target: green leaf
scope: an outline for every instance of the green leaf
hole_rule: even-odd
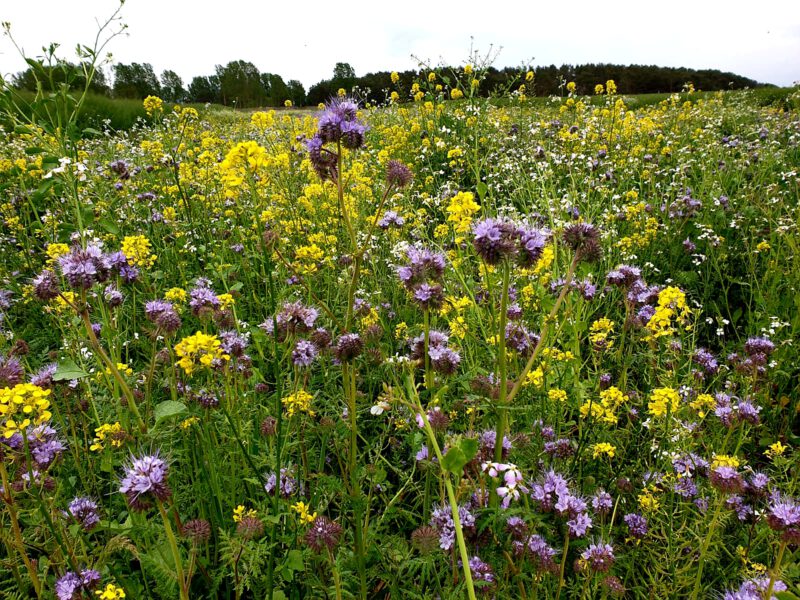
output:
[[[98,221],[98,225],[104,230],[109,233],[116,235],[120,235],[120,230],[116,223],[112,220],[107,218],[103,218]]]
[[[782,592],[776,592],[775,595],[779,600],[800,600],[797,595],[787,591]]]
[[[175,401],[168,400],[157,404],[154,410],[155,420],[154,428],[158,426],[164,420],[175,417],[187,411],[186,407],[183,403]]]
[[[447,453],[443,458],[442,462],[442,466],[446,471],[457,474],[460,474],[468,461],[467,460],[463,452],[459,447],[456,446],[449,449]]]
[[[79,379],[89,376],[89,374],[76,365],[72,360],[66,359],[58,364],[55,374],[53,376],[53,381],[59,381]]]
[[[286,556],[285,567],[293,571],[304,571],[304,563],[302,553],[301,551],[294,549],[296,550],[290,550]]]
[[[103,134],[102,132],[96,129],[89,127],[88,127],[83,130],[83,134],[97,136],[102,136]]]
[[[464,438],[460,441],[459,445],[467,460],[467,462],[471,461],[477,453],[479,445],[477,439],[473,438]]]
[[[286,595],[285,595],[283,591],[279,590],[274,590],[272,596],[273,600],[288,600]]]
[[[477,453],[478,447],[478,443],[477,439],[469,438],[462,438],[457,445],[451,447],[443,458],[442,467],[447,471],[459,475],[462,471],[464,467]]]
[[[477,185],[477,191],[480,199],[483,200],[488,190],[488,189],[487,185],[483,182],[479,182]]]
[[[32,155],[39,154],[45,152],[45,149],[40,147],[27,147],[24,152],[28,155]]]

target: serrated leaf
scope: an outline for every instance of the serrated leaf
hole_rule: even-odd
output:
[[[59,363],[53,376],[53,381],[59,381],[79,379],[89,376],[89,374],[79,367],[71,360],[67,359]]]
[[[158,426],[164,420],[175,417],[187,411],[187,408],[183,403],[171,400],[168,400],[157,404],[154,410],[155,421],[154,428]]]

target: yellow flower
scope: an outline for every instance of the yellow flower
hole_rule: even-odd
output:
[[[51,391],[29,383],[20,383],[11,388],[7,387],[0,390],[0,424],[3,429],[3,436],[8,439],[13,436],[17,431],[22,432],[32,424],[38,425],[51,419],[50,402],[49,398]]]
[[[398,92],[396,91],[392,91],[390,95],[390,101],[394,103],[398,102],[400,97]]]
[[[605,350],[610,349],[613,345],[613,339],[610,339],[614,329],[614,322],[604,317],[593,322],[590,328],[590,334],[589,338],[593,346],[597,350]]]
[[[464,73],[467,75],[469,75],[473,73],[473,67],[471,64],[467,64],[464,68]]]
[[[165,299],[174,303],[181,304],[185,303],[188,295],[185,289],[175,287],[169,289],[165,294]]]
[[[533,81],[534,77],[534,72],[531,70],[530,70],[526,72],[525,79],[528,83],[529,82]]]
[[[259,111],[251,114],[251,124],[263,130],[273,125],[274,123],[274,111],[265,112],[263,111]]]
[[[758,252],[765,252],[771,249],[771,248],[770,244],[765,240],[763,240],[757,245],[756,250]]]
[[[304,390],[299,390],[299,391],[283,398],[282,403],[286,410],[288,416],[291,417],[298,413],[304,412],[313,417],[316,413],[311,408],[311,402],[313,398],[309,393]]]
[[[48,257],[47,265],[54,265],[60,257],[65,255],[69,253],[70,249],[67,244],[59,243],[52,243],[47,246],[46,253]]]
[[[235,305],[235,301],[233,297],[230,293],[224,293],[217,296],[217,298],[220,304],[220,310],[225,310],[229,308],[234,305]]]
[[[298,517],[301,523],[307,524],[311,523],[315,520],[317,516],[317,512],[310,513],[309,510],[310,507],[303,502],[299,501],[291,506],[294,511],[298,513]]]
[[[650,400],[648,404],[648,409],[651,415],[655,417],[661,417],[665,415],[669,412],[674,415],[679,406],[680,397],[677,391],[671,388],[657,388],[651,393]]]
[[[341,98],[341,97],[345,97],[347,92],[346,91],[344,88],[339,88],[337,91],[337,96]]]
[[[289,108],[291,108],[293,105],[292,100],[288,99],[284,101],[284,107]]]
[[[195,334],[184,338],[175,346],[175,352],[179,359],[177,364],[184,370],[187,375],[191,375],[197,368],[209,368],[213,365],[214,361],[226,361],[230,360],[230,356],[223,353],[220,347],[221,343],[216,336],[203,333],[199,331]]]
[[[773,459],[779,456],[782,456],[786,450],[791,447],[784,445],[779,441],[777,441],[770,445],[768,449],[764,453],[768,458]]]
[[[738,458],[734,456],[726,455],[722,455],[714,454],[713,459],[711,463],[711,468],[715,469],[722,466],[729,467],[738,468],[741,464]]]
[[[594,89],[595,94],[600,95],[602,95],[604,92],[604,86],[601,84],[597,84]]]
[[[454,89],[451,89],[450,94],[451,99],[456,100],[463,98],[463,93],[460,89],[456,88],[452,88]]]
[[[568,83],[566,87],[568,92],[573,93],[575,92],[576,88],[576,82],[572,81]]]
[[[564,390],[557,388],[553,388],[548,391],[548,398],[552,401],[565,402],[567,399],[567,394]]]
[[[248,509],[243,505],[238,505],[233,511],[233,518],[234,522],[238,523],[245,517],[253,518],[257,516],[257,512],[253,509]]]
[[[121,599],[126,597],[125,593],[122,588],[118,587],[113,584],[107,584],[104,590],[96,590],[95,593],[98,596],[99,600],[114,600]]]
[[[472,221],[472,217],[480,210],[480,206],[474,201],[474,195],[470,192],[459,192],[452,197],[446,210],[449,214],[447,221],[455,224],[454,229],[456,233],[465,233],[469,232]]]
[[[151,254],[151,243],[145,236],[140,235],[136,236],[126,236],[123,240],[121,248],[123,253],[130,264],[141,267],[146,268],[152,267],[157,258],[155,254]]]
[[[392,72],[390,76],[392,84],[393,83],[394,84],[398,83],[399,79],[399,74],[396,72]]]
[[[648,512],[656,511],[660,507],[660,503],[651,490],[645,489],[637,498],[639,506],[643,511]]]
[[[163,101],[159,97],[150,95],[144,99],[143,104],[145,110],[148,116],[152,116],[156,112],[161,112],[163,108]]]
[[[593,445],[593,458],[598,458],[605,454],[610,458],[613,458],[615,455],[616,447],[608,443],[602,442]]]
[[[606,90],[608,94],[608,95],[612,95],[616,94],[617,91],[617,87],[614,81],[615,80],[608,80],[606,83]]]
[[[90,451],[99,451],[105,448],[104,443],[108,437],[112,446],[116,448],[122,447],[125,435],[125,431],[118,421],[112,424],[103,424],[99,427],[95,429],[95,437],[90,447]]]

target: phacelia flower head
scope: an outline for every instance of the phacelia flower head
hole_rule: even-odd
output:
[[[578,222],[567,225],[563,231],[563,239],[566,245],[576,252],[577,258],[587,262],[596,262],[602,255],[602,248],[600,242],[600,232],[594,225],[584,222]]]
[[[397,160],[389,160],[386,166],[386,179],[390,186],[401,188],[406,187],[414,177],[409,167],[403,163]]]
[[[519,238],[517,226],[511,220],[488,218],[476,223],[472,228],[473,238],[473,245],[477,254],[487,263],[491,265],[499,264],[503,259],[512,257],[518,250],[518,242]]]
[[[147,507],[147,500],[152,497],[160,501],[166,500],[172,495],[167,481],[168,469],[168,464],[156,453],[139,457],[132,456],[129,465],[126,467],[119,491],[126,495],[129,506],[135,510],[139,510]]]
[[[589,569],[596,572],[605,572],[609,570],[614,563],[615,559],[613,548],[610,544],[601,541],[592,544],[581,554],[581,558],[585,561]]]
[[[79,523],[84,531],[90,531],[99,523],[100,519],[97,502],[87,497],[77,497],[70,502],[68,509],[69,515]]]
[[[343,528],[337,523],[321,515],[314,518],[305,536],[305,541],[315,552],[321,552],[326,549],[333,550],[337,545]]]
[[[89,289],[96,283],[106,281],[111,269],[111,263],[108,257],[97,244],[90,243],[84,248],[76,247],[68,254],[62,256],[57,260],[63,275],[71,287],[75,289]]]
[[[181,320],[172,303],[164,300],[154,300],[146,303],[145,308],[145,315],[147,319],[156,325],[159,330],[165,333],[173,333],[181,326]]]

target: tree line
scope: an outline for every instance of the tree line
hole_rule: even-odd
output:
[[[285,81],[280,75],[261,71],[252,63],[241,59],[217,66],[212,75],[194,77],[187,86],[175,71],[166,69],[158,77],[150,63],[114,64],[112,83],[102,70],[96,72],[89,88],[94,92],[112,97],[142,99],[149,95],[156,95],[168,102],[214,103],[243,108],[281,106],[288,100],[295,106],[317,105],[336,95],[339,89],[354,90],[362,101],[377,104],[385,102],[392,91],[397,91],[402,99],[408,99],[412,84],[426,74],[419,71],[398,72],[398,83],[392,83],[392,72],[382,71],[359,76],[349,63],[336,63],[332,76],[311,86],[307,92],[298,80]],[[535,72],[534,83],[526,86],[527,95],[547,96],[562,93],[566,82],[575,82],[578,94],[592,94],[596,85],[613,79],[620,94],[668,93],[680,91],[690,81],[697,90],[710,91],[759,87],[767,85],[733,73],[710,69],[700,70],[649,65],[602,64],[544,66],[531,69]],[[67,81],[72,87],[83,87],[85,82],[80,65],[62,63],[54,67],[39,64],[17,74],[12,82],[17,88],[36,91],[37,79],[52,88]],[[519,84],[521,69],[508,67],[501,69],[490,67],[482,75],[482,81],[478,92],[485,97]],[[450,79],[465,76],[462,69],[450,72]]]

